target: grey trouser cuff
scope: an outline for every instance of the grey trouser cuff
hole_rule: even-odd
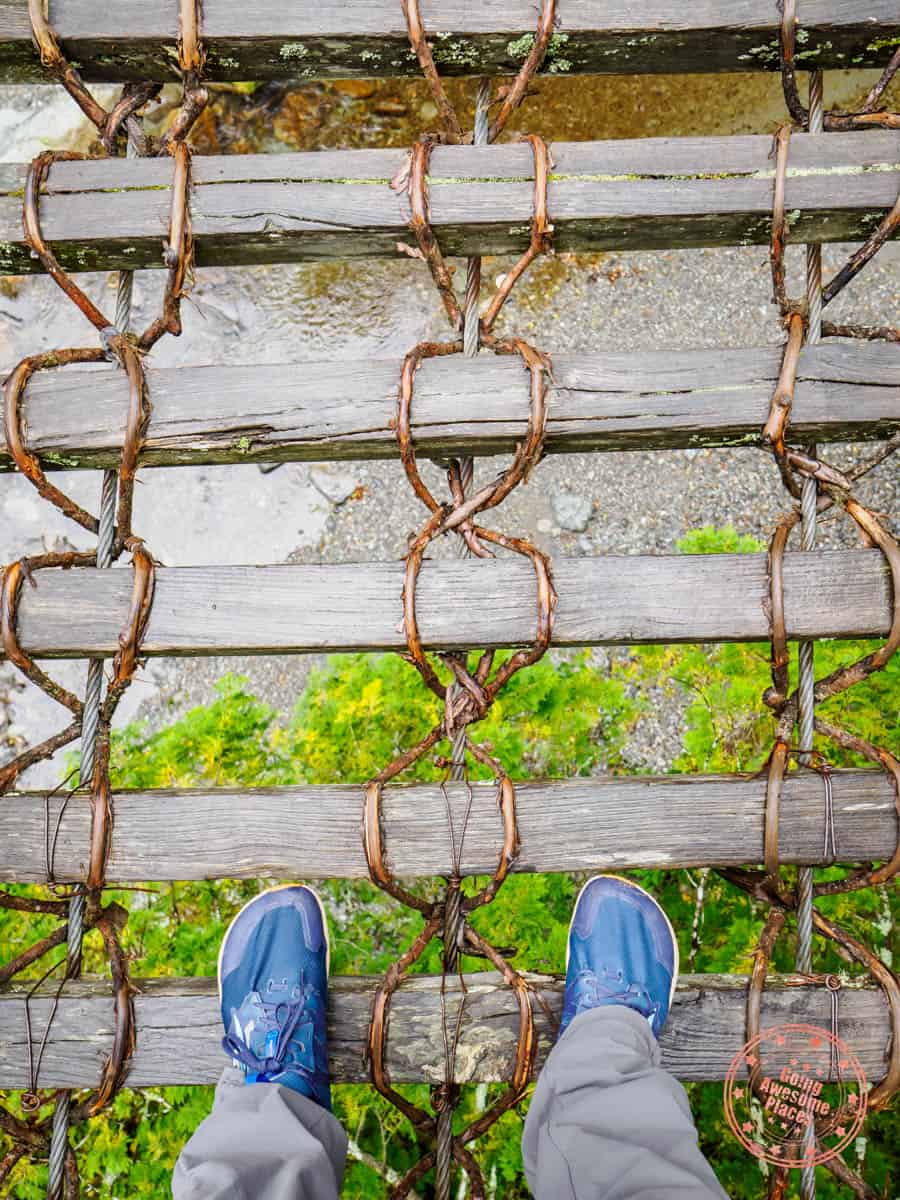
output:
[[[578,1015],[552,1051],[539,1078],[525,1125],[522,1147],[527,1178],[537,1200],[729,1200],[700,1151],[686,1095],[680,1084],[659,1066],[661,1053],[645,1019],[623,1006],[607,1006]],[[182,1151],[173,1176],[173,1200],[335,1200],[339,1196],[347,1149],[347,1136],[334,1116],[300,1094],[276,1084],[244,1084],[241,1071],[228,1067],[217,1088],[214,1107]]]
[[[522,1146],[527,1179],[537,1200],[721,1200],[728,1198],[700,1151],[687,1097],[681,1085],[660,1066],[660,1050],[645,1018],[623,1006],[603,1006],[578,1015],[552,1051],[540,1075],[525,1123]]]
[[[337,1119],[322,1107],[291,1089],[272,1083],[245,1084],[242,1070],[228,1067],[217,1085],[213,1111],[199,1126],[179,1157],[172,1179],[173,1200],[335,1200],[339,1196],[346,1158],[347,1136]]]

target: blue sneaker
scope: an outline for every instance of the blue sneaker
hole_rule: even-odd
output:
[[[650,894],[636,884],[617,876],[601,875],[590,879],[581,889],[574,908],[569,935],[566,978],[560,1036],[576,1015],[598,1006],[624,1005],[646,1018],[655,1037],[659,1037],[667,1017],[677,981],[679,957],[676,937],[666,914]]]
[[[286,885],[268,890],[249,901],[232,920],[223,940],[217,965],[222,1018],[226,1035],[221,1043],[225,1051],[246,1074],[246,1083],[273,1082],[289,1087],[331,1111],[326,1035],[328,944],[324,912],[316,892],[305,886]]]

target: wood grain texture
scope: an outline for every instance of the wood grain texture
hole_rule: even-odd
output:
[[[361,842],[362,786],[306,786],[280,788],[125,791],[114,795],[114,821],[107,879],[116,883],[217,878],[366,878],[368,874]],[[522,872],[592,871],[755,864],[762,861],[765,780],[740,776],[667,776],[538,780],[515,784],[521,851],[513,869]],[[451,872],[445,798],[437,786],[409,785],[386,789],[383,810],[383,834],[389,868],[401,877],[445,875]],[[898,838],[898,825],[892,786],[883,771],[835,771],[833,779],[837,857],[842,862],[878,860],[890,855]],[[27,793],[6,795],[0,805],[0,881],[46,882],[45,795]],[[825,793],[818,775],[804,772],[788,776],[783,791],[780,847],[783,862],[823,863]],[[53,859],[54,878],[68,882],[85,880],[88,866],[91,820],[88,796],[49,800],[50,831],[58,831]],[[463,848],[462,875],[493,873],[501,838],[494,786],[477,783]],[[450,783],[446,790],[457,829],[462,826],[466,799],[464,786]]]
[[[777,65],[778,16],[774,7],[754,0],[638,0],[598,4],[585,0],[568,0],[560,9],[557,32],[545,69],[550,72],[635,73],[772,69]],[[207,78],[227,80],[398,75],[416,74],[398,5],[389,0],[336,0],[323,4],[279,4],[272,0],[204,0],[202,26]],[[92,0],[53,0],[50,17],[65,47],[89,80],[172,79],[178,8],[121,0],[109,7]],[[536,8],[526,0],[501,0],[484,5],[465,0],[431,0],[422,4],[423,19],[434,38],[436,57],[443,74],[512,74],[520,65],[536,22]],[[801,65],[832,67],[881,65],[888,58],[885,40],[900,31],[894,0],[868,0],[864,7],[841,0],[806,0],[802,13]],[[0,81],[39,81],[45,78],[29,38],[27,0],[1,0],[0,5]]]
[[[394,421],[401,359],[359,361],[181,367],[146,370],[152,415],[140,456],[144,466],[257,461],[311,461],[397,457]],[[549,453],[757,444],[781,362],[780,347],[741,349],[556,355],[550,390],[546,448]],[[518,359],[484,354],[474,361],[458,356],[425,360],[416,376],[412,421],[414,442],[424,455],[489,454],[511,451],[524,434],[529,400],[529,380]],[[888,437],[900,428],[900,347],[889,343],[849,344],[830,341],[806,349],[801,357],[791,423],[792,437],[800,443]],[[60,370],[31,377],[21,409],[29,447],[41,455],[45,466],[95,468],[118,464],[126,421],[128,390],[124,372],[108,368],[86,372]],[[0,432],[0,470],[13,468]]]
[[[771,138],[762,136],[726,138],[646,139],[553,144],[554,172],[548,189],[557,250],[643,249],[768,242],[772,199]],[[408,199],[387,186],[404,160],[405,150],[354,150],[275,155],[212,156],[193,160],[191,206],[197,265],[240,264],[397,255],[397,241],[413,244],[408,227]],[[41,204],[43,231],[63,266],[74,271],[162,267],[162,242],[168,230],[172,161],[111,159],[53,165]],[[873,132],[793,137],[786,193],[793,242],[863,239],[895,201],[900,185],[900,156],[895,132]],[[519,253],[527,247],[532,213],[532,148],[522,143],[480,147],[438,147],[432,157],[430,199],[431,222],[446,254]],[[40,271],[23,240],[21,209],[25,164],[0,165],[0,271],[20,274]]]
[[[405,649],[401,630],[403,566],[396,562],[331,565],[223,566],[157,569],[155,597],[141,653],[180,656]],[[553,643],[558,646],[668,642],[762,641],[769,638],[765,554],[684,556],[607,556],[556,560],[552,569],[559,597]],[[536,612],[534,572],[528,562],[501,560],[426,561],[420,574],[416,601],[422,644],[433,649],[516,645],[534,638]],[[41,572],[35,588],[22,588],[19,622],[20,640],[26,651],[36,658],[112,657],[128,613],[132,584],[128,567],[101,572],[86,568]],[[889,630],[890,581],[878,550],[788,553],[784,567],[786,623],[790,638],[877,637]]]
[[[220,1047],[222,1028],[214,978],[139,980],[136,999],[137,1046],[127,1084],[132,1087],[214,1083],[227,1063]],[[662,1065],[684,1081],[722,1079],[744,1042],[746,979],[738,976],[686,975],[680,977],[669,1020],[661,1038]],[[85,1087],[96,1081],[109,1051],[113,1021],[107,983],[86,980],[68,983],[48,1037],[39,1080],[44,1087]],[[512,993],[493,973],[466,975],[468,991],[457,1058],[458,1082],[491,1082],[508,1078],[513,1063],[519,1012]],[[439,977],[419,976],[405,981],[392,1000],[387,1063],[394,1082],[442,1080]],[[369,1081],[363,1055],[375,979],[368,977],[334,977],[329,984],[329,1057],[332,1080],[340,1083]],[[884,1075],[889,1034],[888,1007],[880,990],[846,986],[839,995],[840,1035],[857,1055],[870,1081]],[[830,1027],[829,992],[789,976],[771,979],[762,1006],[763,1028],[791,1021]],[[23,986],[17,984],[0,991],[0,1075],[6,1088],[21,1089],[28,1085]],[[562,979],[554,976],[528,976],[556,1020],[561,1010]],[[533,1002],[541,1065],[552,1045],[555,1033],[541,1003]],[[35,1039],[42,1037],[51,1000],[45,995],[31,1001]],[[447,979],[448,1013],[454,1023],[459,989],[457,979]]]

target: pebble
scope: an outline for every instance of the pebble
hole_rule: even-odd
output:
[[[331,84],[331,88],[340,94],[356,99],[367,99],[373,96],[378,88],[374,80],[364,79],[339,80]]]
[[[587,527],[593,513],[593,506],[590,499],[579,494],[565,490],[560,490],[552,494],[551,503],[557,522],[561,528],[575,532],[583,532]]]
[[[357,479],[351,474],[341,471],[336,471],[324,466],[316,465],[310,469],[309,475],[310,481],[319,492],[334,505],[339,506],[346,502],[356,490],[359,485]]]
[[[387,98],[375,102],[374,111],[377,115],[392,117],[398,117],[405,116],[408,110],[406,104],[401,101]]]

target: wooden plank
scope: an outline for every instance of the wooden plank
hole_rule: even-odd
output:
[[[775,7],[752,0],[696,0],[688,6],[676,0],[617,0],[599,5],[588,0],[569,0],[558,8],[557,32],[545,69],[551,73],[633,73],[772,69],[777,65],[779,16]],[[202,25],[207,78],[224,80],[399,75],[416,74],[398,5],[391,0],[336,0],[323,4],[281,4],[268,0],[249,5],[236,0],[204,0]],[[178,8],[121,0],[111,6],[98,6],[91,0],[53,0],[50,17],[65,47],[89,80],[172,79]],[[461,0],[432,0],[421,5],[427,29],[433,31],[436,58],[443,74],[510,74],[517,69],[529,47],[536,20],[536,6],[526,0],[501,0],[485,6]],[[805,0],[801,14],[800,65],[825,67],[872,66],[887,62],[891,37],[900,33],[900,22],[893,0],[868,0],[864,7],[839,0]],[[26,0],[3,0],[0,9],[0,81],[40,81],[45,78],[30,42]]]
[[[399,563],[158,568],[154,602],[141,653],[182,656],[399,649],[406,647],[400,628],[403,566]],[[765,554],[686,556],[607,556],[556,560],[553,568],[559,599],[553,644],[560,646],[669,642],[761,641],[769,637]],[[535,636],[535,580],[527,561],[426,561],[418,580],[417,609],[423,645],[435,649],[519,645]],[[877,549],[787,554],[785,564],[786,623],[791,638],[876,637],[889,630],[890,588],[888,572]],[[83,568],[40,574],[35,588],[23,588],[18,630],[24,648],[37,659],[112,655],[127,617],[132,585],[130,569],[100,571]]]
[[[393,428],[401,359],[359,361],[207,366],[147,369],[152,415],[140,458],[144,466],[257,461],[309,461],[397,457]],[[546,448],[549,453],[758,443],[781,361],[780,347],[745,349],[556,355],[550,394]],[[524,432],[528,405],[528,380],[518,359],[484,354],[476,362],[459,356],[426,360],[417,374],[413,418],[414,441],[423,455],[490,454],[511,451]],[[803,351],[790,428],[799,443],[887,437],[900,428],[900,348],[889,343],[853,344],[827,342]],[[110,369],[45,372],[31,378],[22,407],[29,445],[48,467],[114,467],[120,457],[128,399],[125,373]],[[13,468],[0,433],[0,470]]]
[[[771,138],[763,136],[556,143],[549,201],[557,250],[644,249],[769,241],[772,196]],[[191,205],[197,264],[286,262],[339,257],[397,256],[397,241],[413,244],[408,227],[408,198],[387,186],[406,155],[404,150],[352,150],[291,154],[198,157],[194,163]],[[172,161],[108,159],[54,164],[41,206],[44,233],[62,264],[72,271],[160,267],[169,217]],[[863,238],[894,203],[900,186],[900,160],[895,132],[872,132],[793,137],[786,197],[793,241],[850,240]],[[519,253],[527,246],[532,212],[532,152],[527,144],[439,147],[432,157],[430,207],[433,225],[446,254]],[[0,168],[0,272],[29,273],[41,270],[22,239],[21,196],[26,166],[13,164]]]
[[[112,883],[221,878],[367,878],[360,834],[362,786],[305,786],[278,788],[201,788],[117,792],[107,879]],[[719,866],[758,863],[762,858],[765,780],[737,775],[584,778],[522,782],[516,785],[521,852],[513,869],[525,872]],[[84,881],[88,866],[91,820],[89,797],[52,797],[47,810],[43,793],[8,794],[0,807],[0,881],[46,882],[46,811],[56,836],[53,869],[56,880]],[[445,798],[437,786],[407,785],[387,790],[383,810],[384,840],[391,869],[399,876],[450,874]],[[845,862],[878,860],[890,852],[899,835],[891,782],[883,771],[836,771],[833,778],[837,858]],[[823,863],[824,793],[819,776],[805,772],[789,776],[784,785],[780,843],[783,862]],[[501,836],[493,784],[477,784],[464,843],[463,876],[493,872]],[[467,797],[462,785],[446,785],[457,828],[461,826]]]
[[[132,1087],[215,1083],[226,1063],[221,1048],[222,1027],[214,978],[139,980],[135,1003],[138,1037],[128,1084]],[[721,1080],[744,1041],[746,978],[736,976],[682,975],[661,1040],[662,1065],[685,1080]],[[43,1087],[82,1087],[96,1082],[111,1044],[112,1004],[106,981],[70,981],[50,1027],[39,1078]],[[458,1082],[491,1082],[509,1078],[518,1028],[517,1001],[495,974],[479,973],[466,977],[468,991],[457,1058]],[[440,1053],[440,977],[416,976],[404,982],[392,1001],[387,1061],[394,1082],[440,1081],[444,1062]],[[329,1003],[329,1064],[333,1081],[343,1083],[368,1081],[363,1052],[375,980],[370,977],[338,977],[331,979]],[[887,1006],[881,990],[850,985],[843,987],[839,998],[840,1036],[856,1054],[870,1080],[883,1077],[890,1030]],[[790,976],[771,979],[762,1004],[762,1027],[795,1021],[830,1028],[830,995],[825,987],[811,987]],[[28,1064],[22,984],[0,990],[0,1074],[5,1088],[22,1089],[28,1086]],[[553,975],[527,976],[557,1021],[561,1008],[562,980]],[[536,1001],[532,1006],[539,1042],[538,1065],[545,1059],[554,1037],[544,1006]],[[35,1040],[44,1035],[51,998],[45,993],[30,1003]],[[458,980],[447,978],[448,1011],[455,1016],[459,990]]]

